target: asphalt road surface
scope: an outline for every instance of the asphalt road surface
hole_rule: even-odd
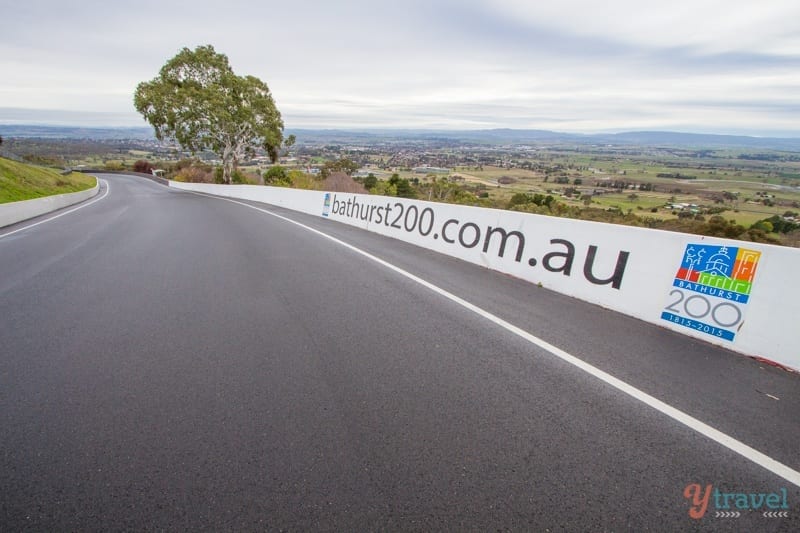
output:
[[[227,201],[170,189],[142,178],[106,175],[101,196],[80,209],[31,227],[33,221],[0,230],[0,529],[7,531],[170,530],[417,531],[680,531],[693,530],[800,531],[800,487],[785,478],[407,277],[310,230],[264,212]],[[344,241],[472,303],[691,416],[795,471],[800,470],[800,376],[659,328],[454,259],[333,222],[267,206],[259,206]],[[761,510],[739,510],[740,517],[719,517],[715,499],[730,493],[777,494],[787,501],[786,517],[765,517]],[[715,490],[703,518],[691,519],[685,489],[692,483]]]

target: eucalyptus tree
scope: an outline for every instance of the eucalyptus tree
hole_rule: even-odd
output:
[[[239,76],[234,73],[226,55],[216,52],[211,44],[193,49],[183,48],[177,55],[167,61],[155,79],[138,84],[134,97],[135,108],[152,125],[159,140],[172,139],[178,142],[182,148],[194,152],[209,150],[219,155],[222,162],[224,183],[230,183],[232,174],[240,162],[250,159],[258,148],[264,149],[274,163],[277,159],[283,138],[283,122],[267,84],[254,76]]]

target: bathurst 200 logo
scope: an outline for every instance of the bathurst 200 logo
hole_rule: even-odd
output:
[[[688,244],[674,279],[668,301],[661,314],[661,319],[722,339],[733,341],[744,320],[744,315],[749,299],[761,252],[738,247],[695,244]]]

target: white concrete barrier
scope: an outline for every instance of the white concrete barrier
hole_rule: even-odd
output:
[[[173,187],[241,199],[253,200],[325,217],[427,248],[521,278],[545,287],[751,356],[759,356],[800,371],[800,335],[797,330],[800,313],[800,286],[792,280],[800,271],[800,249],[663,231],[498,210],[367,195],[322,192],[258,186],[170,183]]]
[[[0,204],[0,227],[4,227],[19,222],[70,206],[84,201],[97,195],[99,191],[99,181],[93,188],[78,192],[49,196],[28,200]]]

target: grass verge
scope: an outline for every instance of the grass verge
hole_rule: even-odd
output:
[[[5,203],[38,198],[52,195],[76,192],[89,189],[95,186],[95,177],[79,173],[63,175],[56,171],[51,169],[19,163],[5,158],[0,158],[0,203]]]

